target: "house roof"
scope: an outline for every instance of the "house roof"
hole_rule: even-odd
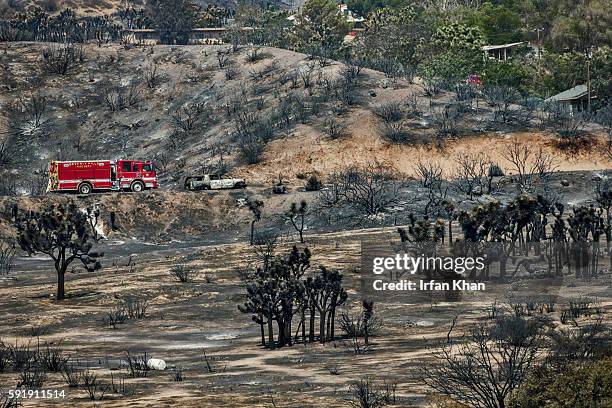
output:
[[[562,92],[545,100],[548,101],[566,101],[578,99],[584,97],[588,92],[587,85],[583,84],[569,89]]]
[[[205,28],[193,28],[189,31],[194,32],[217,32],[226,31],[226,27],[207,27]],[[156,33],[159,31],[156,29],[127,29],[126,31],[133,33]],[[248,27],[241,27],[242,30],[252,30],[252,28]]]
[[[482,50],[485,51],[495,50],[500,49],[509,48],[517,46],[522,44],[525,42],[514,42],[516,43],[512,43],[497,45],[488,45],[482,46]]]

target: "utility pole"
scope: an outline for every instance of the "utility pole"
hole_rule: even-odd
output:
[[[587,68],[587,98],[588,96],[587,105],[587,110],[590,115],[591,111],[591,72],[590,74],[593,43],[593,34],[591,30],[592,16],[590,5],[590,0],[587,0],[585,3],[586,11],[588,15],[587,22],[587,39],[588,43],[586,48]]]
[[[544,29],[542,29],[538,28],[535,30],[537,34],[537,58],[540,59],[541,57],[541,46],[540,35],[540,31]]]
[[[592,53],[590,49],[588,49],[586,54],[587,62],[587,96],[587,109],[588,113],[591,113],[591,77],[590,73]]]

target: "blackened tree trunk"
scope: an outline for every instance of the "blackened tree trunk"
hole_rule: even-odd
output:
[[[285,333],[285,325],[282,319],[277,319],[278,331],[278,340],[277,345],[279,348],[284,346],[286,344]]]
[[[325,332],[326,326],[326,317],[327,311],[326,309],[322,309],[319,313],[320,317],[320,322],[319,339],[320,343],[324,343],[325,342],[325,338],[326,330]]]
[[[330,328],[329,334],[331,342],[335,340],[335,319],[336,309],[334,306],[331,311]]]
[[[285,319],[284,324],[284,336],[285,344],[289,346],[293,345],[292,344],[292,335],[291,331],[292,327],[292,316],[290,315]]]
[[[60,266],[58,270],[57,271],[57,294],[56,299],[59,300],[64,300],[65,298],[65,267]]]
[[[315,308],[311,306],[310,311],[309,338],[309,342],[314,342],[315,340],[315,319],[316,317]]]
[[[54,263],[57,275],[57,289],[56,300],[65,300],[65,274],[68,267],[68,263],[66,261],[65,248],[63,248],[58,252],[58,256]]]
[[[266,346],[265,335],[264,325],[263,316],[261,315],[259,315],[258,320],[258,322],[260,326],[261,341],[261,345],[265,347]]]
[[[305,322],[305,309],[303,306],[301,309],[301,322],[302,338],[302,342],[305,343],[306,343],[306,339]]]
[[[326,325],[326,341],[329,341],[331,337],[330,338],[331,327],[330,329],[331,317],[331,308],[329,312],[328,310],[328,313]]]
[[[274,346],[274,339],[273,326],[272,315],[270,315],[269,314],[267,323],[268,325],[268,348],[272,349],[276,348]]]

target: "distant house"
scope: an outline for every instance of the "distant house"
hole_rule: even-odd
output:
[[[212,28],[194,28],[190,31],[189,38],[189,44],[218,44],[222,43],[222,38],[226,31],[226,27],[214,27]],[[127,29],[126,34],[125,41],[136,44],[155,44],[159,43],[160,38],[158,30],[153,29]],[[241,30],[246,31],[252,31],[254,28],[246,27],[242,27]]]
[[[356,15],[354,15],[352,11],[348,9],[348,6],[342,1],[338,6],[338,14],[343,15],[345,19],[352,27],[350,32],[344,37],[344,43],[353,41],[359,32],[365,31],[365,19]],[[291,22],[295,25],[298,24],[297,17],[298,15],[294,14],[287,17],[287,20]]]
[[[587,109],[588,103],[588,89],[586,84],[582,84],[562,92],[549,98],[544,101],[547,102],[557,102],[565,105],[569,107],[570,114],[571,113],[579,112]],[[591,99],[595,98],[592,95]]]
[[[358,33],[365,31],[365,19],[357,16],[352,13],[344,3],[339,4],[340,12],[344,15],[346,20],[352,27],[350,32],[345,36],[344,41],[345,43],[353,41],[357,37]]]
[[[365,19],[361,17],[354,15],[352,11],[348,9],[347,5],[342,2],[339,6],[340,13],[344,15],[347,22],[353,25],[352,26],[354,31],[364,31],[365,29],[364,25]]]
[[[505,61],[512,57],[516,50],[518,46],[525,44],[525,42],[516,42],[512,43],[497,45],[488,45],[481,47],[485,54],[487,58],[494,59],[501,61]]]
[[[159,40],[159,33],[154,29],[126,29],[125,32],[125,40],[130,43],[151,44],[156,44]]]

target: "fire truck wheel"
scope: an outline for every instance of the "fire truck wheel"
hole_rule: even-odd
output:
[[[131,190],[134,192],[140,192],[144,190],[144,186],[142,182],[138,181],[134,181],[131,186]]]
[[[80,183],[78,190],[80,194],[88,194],[92,192],[92,188],[91,184],[87,183],[82,183],[81,185]]]

